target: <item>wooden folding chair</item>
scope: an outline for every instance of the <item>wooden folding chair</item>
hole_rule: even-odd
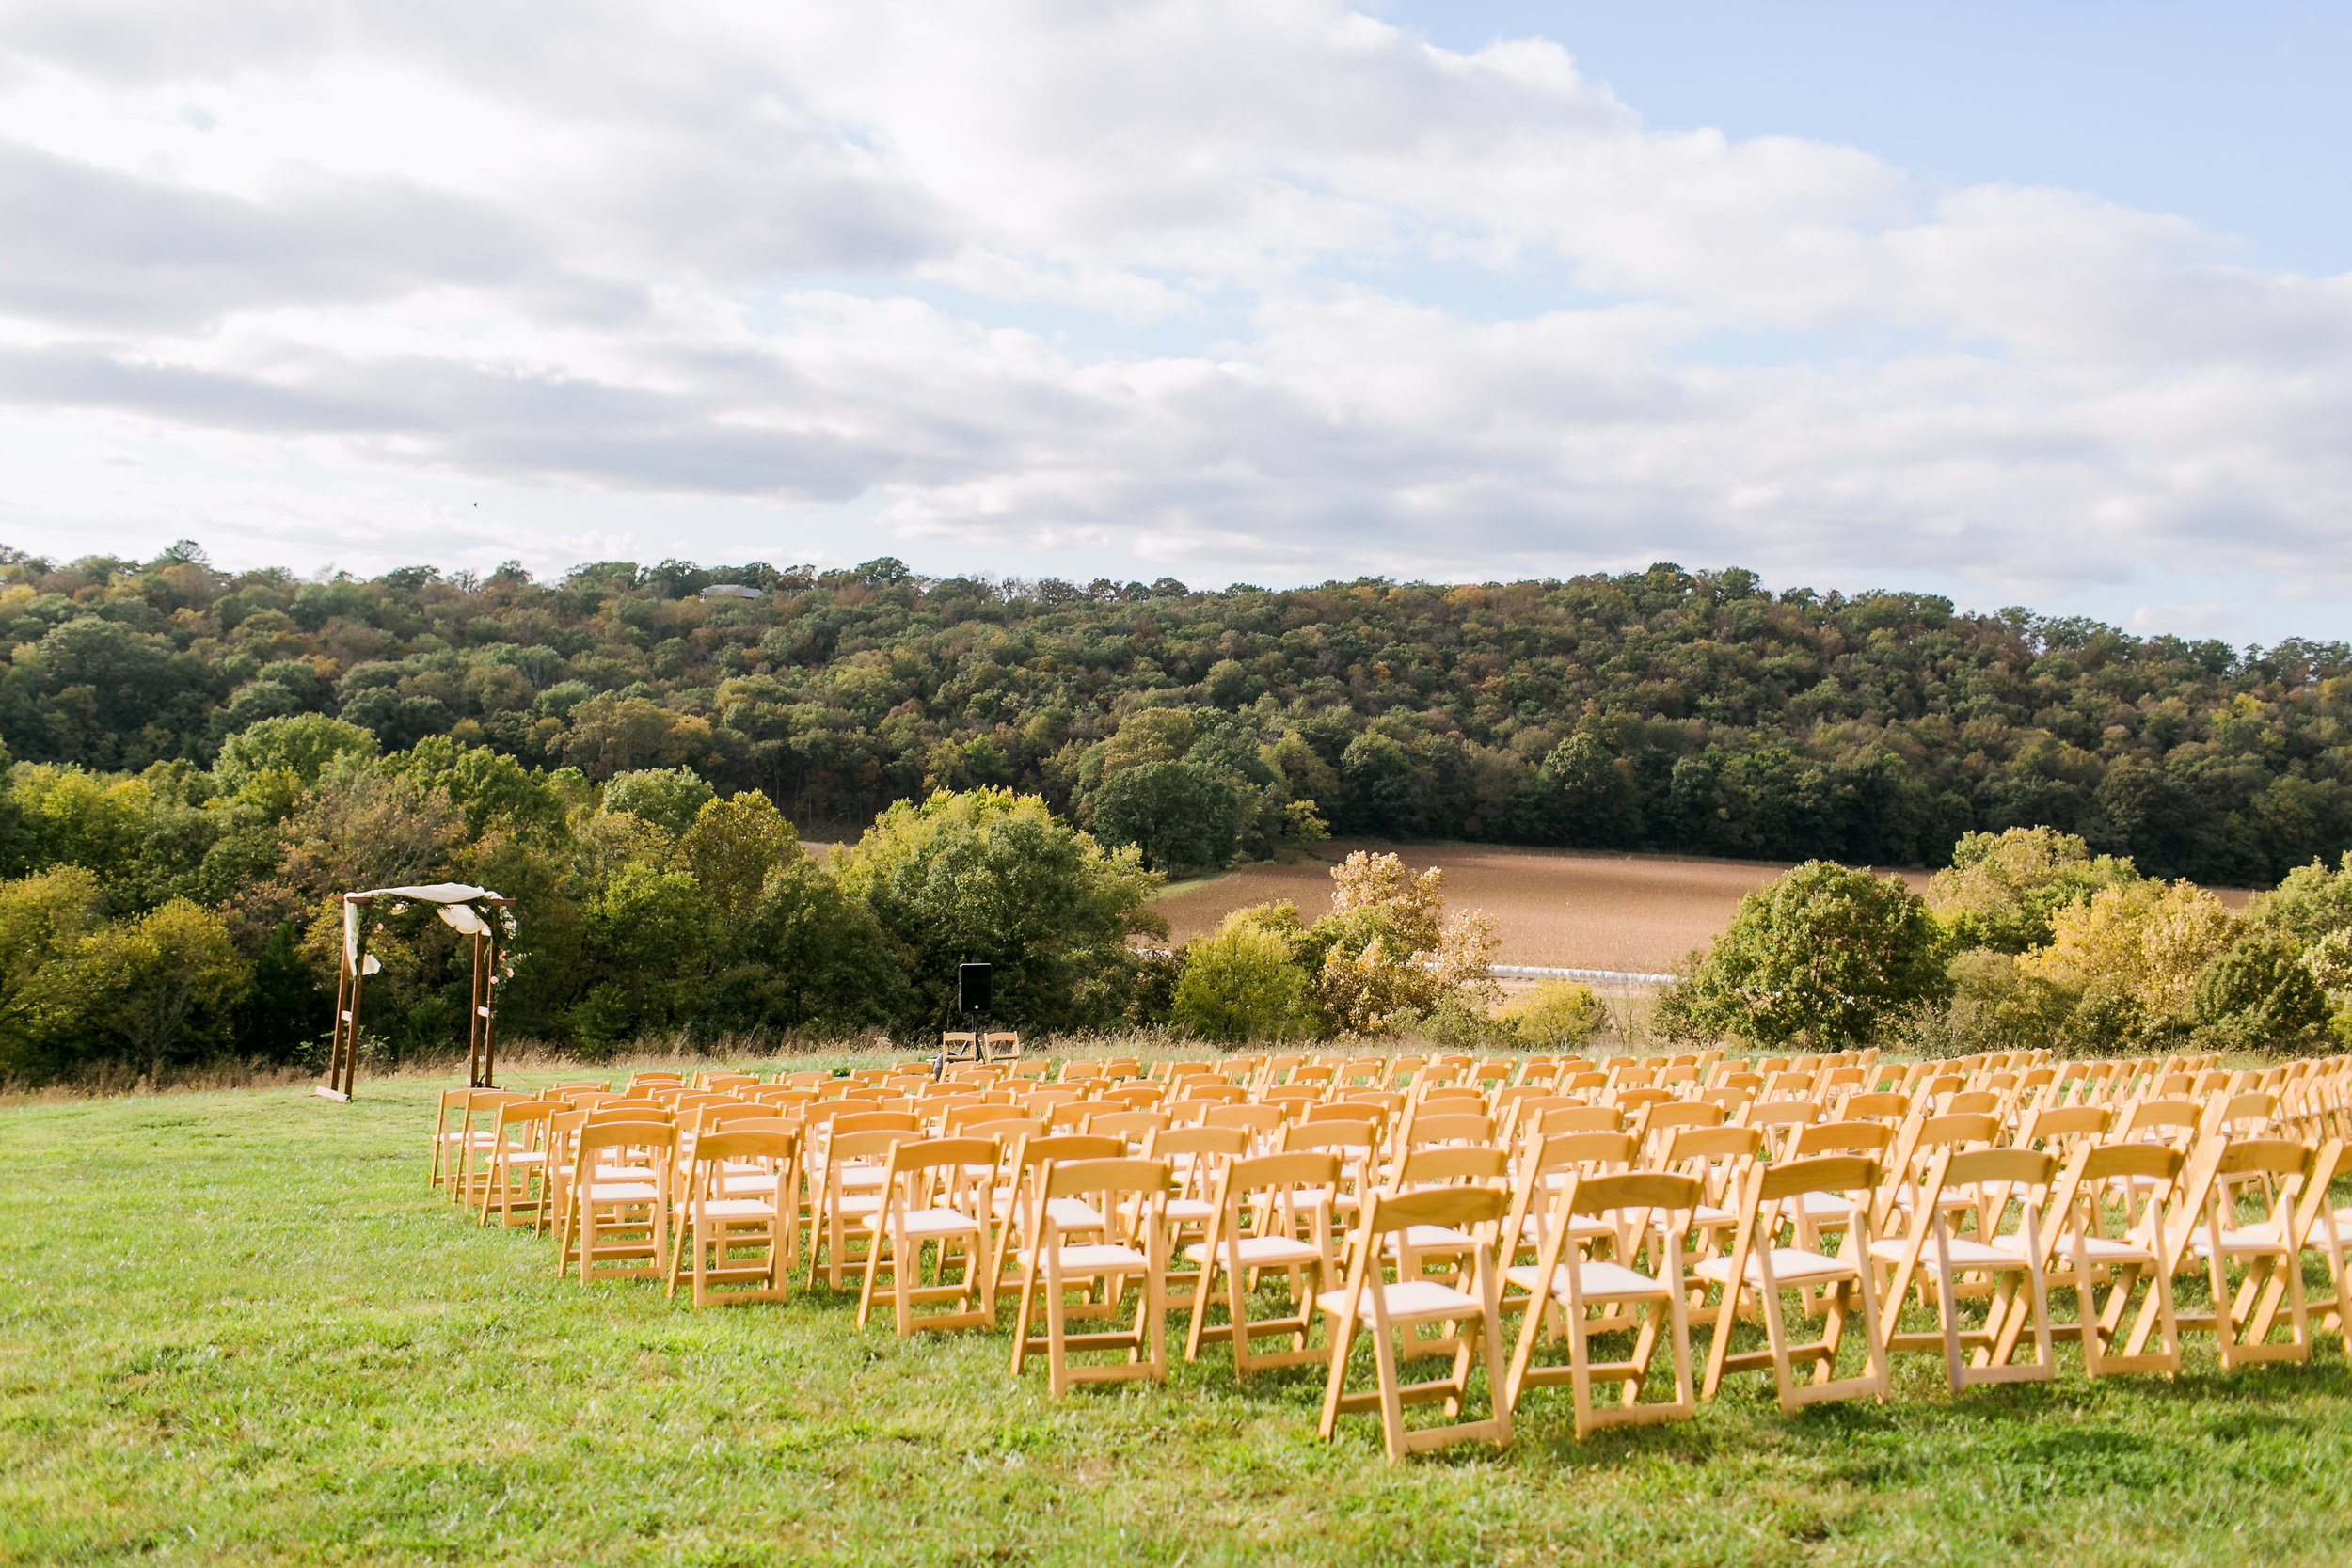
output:
[[[991,1231],[998,1147],[989,1139],[963,1137],[900,1141],[890,1149],[881,1209],[862,1221],[871,1237],[866,1246],[857,1322],[862,1329],[870,1316],[881,1275],[888,1273],[897,1334],[903,1338],[920,1331],[995,1326]],[[923,1251],[930,1246],[936,1254],[931,1285],[921,1284]],[[961,1278],[949,1284],[950,1265],[959,1263]],[[918,1312],[917,1307],[949,1307],[949,1310]]]
[[[1178,1270],[1177,1263],[1190,1257],[1190,1246],[1207,1239],[1218,1212],[1217,1185],[1228,1164],[1248,1155],[1250,1136],[1243,1130],[1186,1126],[1162,1128],[1148,1134],[1141,1152],[1143,1158],[1159,1160],[1170,1167],[1171,1190],[1163,1206],[1169,1235],[1169,1273],[1168,1278],[1168,1307],[1170,1311],[1189,1311],[1197,1301],[1196,1291],[1206,1277],[1193,1270]]]
[[[2053,1338],[2079,1340],[2087,1377],[2150,1371],[2174,1377],[2181,1368],[2180,1338],[2167,1251],[2167,1216],[2186,1156],[2166,1144],[2088,1142],[2074,1143],[2054,1193],[2042,1242],[2048,1290],[2073,1289],[2077,1300],[2076,1323],[2053,1327]],[[2136,1221],[2129,1209],[2108,1204],[2107,1193],[2132,1178],[2149,1178]],[[1994,1352],[2005,1360],[2022,1326],[2012,1319]],[[2124,1324],[2135,1288],[2144,1279],[2150,1286],[2130,1326]],[[2109,1234],[2109,1209],[2117,1211],[2123,1233]],[[2160,1336],[2160,1351],[2145,1350],[2152,1332]],[[2063,1106],[2058,1112],[2105,1109],[2099,1106]],[[2126,1336],[2123,1353],[2110,1352],[2119,1336]]]
[[[1168,1244],[1162,1206],[1170,1183],[1168,1167],[1158,1161],[1120,1158],[1050,1161],[1042,1167],[1028,1229],[1035,1241],[1018,1250],[1020,1303],[1013,1333],[1010,1371],[1018,1378],[1029,1354],[1046,1355],[1050,1391],[1057,1396],[1077,1383],[1147,1379],[1164,1383],[1168,1365],[1165,1297]],[[1066,1241],[1054,1205],[1073,1201],[1104,1215],[1132,1212],[1134,1228],[1125,1236],[1074,1243]],[[1128,1286],[1137,1284],[1133,1325],[1070,1332],[1069,1320],[1106,1321],[1115,1315]],[[1123,1351],[1127,1359],[1118,1364],[1076,1364],[1072,1354]],[[1074,1284],[1109,1296],[1107,1301],[1072,1305],[1067,1294]],[[1041,1309],[1047,1330],[1042,1339],[1032,1338],[1032,1322]]]
[[[1041,1244],[1035,1224],[1041,1210],[1050,1210],[1064,1241],[1086,1236],[1108,1239],[1112,1219],[1079,1196],[1046,1197],[1041,1193],[1045,1167],[1056,1162],[1114,1160],[1131,1157],[1123,1139],[1080,1133],[1049,1133],[1026,1138],[1008,1152],[1007,1178],[996,1197],[999,1213],[993,1277],[999,1291],[1018,1284],[1018,1250]]]
[[[661,1278],[669,1251],[675,1130],[671,1123],[648,1121],[591,1122],[580,1129],[574,1144],[578,1166],[569,1218],[559,1250],[558,1277],[569,1271],[571,1259],[578,1256],[580,1280]],[[607,1151],[622,1156],[638,1155],[646,1162],[644,1167],[631,1166],[624,1178],[616,1180],[598,1171]]]
[[[828,1290],[842,1291],[845,1273],[862,1268],[873,1231],[864,1222],[882,1209],[890,1154],[897,1145],[920,1136],[915,1128],[896,1125],[862,1131],[843,1131],[840,1124],[864,1117],[835,1117],[822,1151],[822,1163],[809,1169],[810,1199],[807,1286],[814,1289],[821,1267]]]
[[[1870,1203],[1883,1169],[1877,1160],[1856,1156],[1825,1156],[1751,1168],[1739,1207],[1740,1220],[1730,1255],[1700,1260],[1692,1271],[1693,1279],[1720,1285],[1724,1291],[1713,1326],[1703,1396],[1711,1400],[1724,1375],[1769,1369],[1774,1375],[1781,1409],[1788,1415],[1810,1403],[1866,1396],[1884,1400],[1890,1386],[1876,1295],[1867,1270],[1872,1231]],[[1850,1206],[1838,1256],[1778,1244],[1782,1229],[1795,1224],[1789,1200],[1812,1192],[1842,1193]],[[1783,1289],[1819,1289],[1823,1330],[1819,1340],[1792,1345],[1788,1339],[1780,1295]],[[1741,1302],[1752,1293],[1764,1322],[1769,1348],[1765,1352],[1732,1353],[1731,1342]],[[1858,1306],[1864,1340],[1865,1370],[1857,1377],[1836,1378],[1834,1366],[1847,1326]],[[1814,1382],[1800,1389],[1791,1369],[1798,1362],[1814,1363]]]
[[[667,1295],[674,1298],[682,1274],[691,1273],[691,1300],[697,1309],[715,1303],[727,1305],[784,1299],[797,1218],[786,1175],[797,1168],[800,1139],[796,1131],[771,1123],[762,1128],[702,1132],[687,1170],[669,1270]],[[730,1191],[731,1184],[755,1166],[770,1174],[765,1194]],[[756,1251],[755,1259],[738,1256]]]
[[[1413,1452],[1478,1438],[1507,1445],[1511,1423],[1504,1365],[1502,1359],[1497,1271],[1491,1246],[1474,1250],[1467,1290],[1425,1278],[1386,1282],[1384,1263],[1391,1241],[1417,1225],[1456,1230],[1494,1226],[1508,1209],[1508,1195],[1492,1187],[1454,1186],[1403,1193],[1375,1192],[1350,1243],[1347,1276],[1342,1288],[1318,1294],[1317,1308],[1331,1321],[1331,1361],[1318,1434],[1332,1439],[1342,1414],[1379,1411],[1387,1457],[1395,1464]],[[1446,1349],[1453,1351],[1450,1375],[1409,1385],[1400,1382],[1399,1361]],[[1371,1335],[1377,1386],[1351,1393],[1345,1385],[1351,1353],[1359,1332]],[[1472,1370],[1483,1357],[1487,1378],[1489,1416],[1482,1420],[1462,1420]],[[1407,1429],[1403,1416],[1406,1404],[1440,1402],[1451,1421],[1429,1428]],[[1443,1324],[1444,1338],[1435,1347],[1414,1341],[1414,1329],[1423,1323]]]
[[[1341,1159],[1328,1150],[1303,1150],[1232,1160],[1218,1177],[1215,1216],[1204,1239],[1183,1249],[1198,1269],[1185,1345],[1185,1360],[1197,1360],[1203,1344],[1221,1341],[1231,1344],[1236,1378],[1247,1378],[1253,1370],[1319,1362],[1329,1350],[1309,1346],[1315,1295],[1334,1284],[1338,1276],[1327,1225],[1300,1214],[1341,1180]],[[1287,1315],[1252,1319],[1248,1300],[1261,1277],[1278,1272],[1290,1281],[1293,1310]],[[1220,1277],[1226,1284],[1227,1323],[1211,1323],[1208,1317]],[[1287,1349],[1260,1353],[1254,1341],[1278,1336],[1290,1339]]]
[[[550,1123],[564,1102],[547,1098],[512,1101],[496,1108],[480,1186],[477,1224],[486,1227],[493,1210],[499,1213],[502,1227],[528,1223],[536,1230],[542,1227],[551,1212],[551,1177],[548,1169]]]
[[[2046,1290],[2042,1217],[2059,1165],[2055,1156],[2027,1149],[1994,1148],[1963,1151],[1947,1148],[1931,1154],[1910,1232],[1902,1238],[1879,1238],[1870,1248],[1871,1259],[1890,1270],[1880,1307],[1888,1354],[1920,1351],[1942,1353],[1952,1393],[1973,1385],[2051,1381],[2056,1375]],[[1938,1327],[1934,1333],[1905,1333],[1899,1323],[1905,1296],[1921,1273],[1935,1281]],[[1984,1328],[1964,1330],[1960,1324],[1957,1282],[1963,1273],[1986,1275],[1994,1289]],[[2009,1323],[2012,1313],[2033,1329],[2035,1359],[2020,1366],[2010,1360],[2023,1330]],[[2018,1231],[2005,1235],[1998,1227],[2012,1201],[2023,1209]],[[1974,1233],[1955,1234],[1954,1222],[1959,1213],[1978,1216]],[[1943,1202],[1947,1195],[1964,1195],[1969,1201],[1955,1207]]]
[[[1506,1380],[1505,1405],[1515,1414],[1528,1387],[1567,1384],[1571,1389],[1578,1437],[1602,1427],[1686,1419],[1695,1414],[1681,1243],[1702,1195],[1696,1179],[1652,1170],[1611,1175],[1572,1174],[1555,1199],[1535,1265],[1508,1268],[1505,1278],[1528,1291],[1530,1299]],[[1608,1330],[1633,1326],[1634,1343],[1628,1360],[1597,1363],[1591,1346],[1596,1307],[1605,1312]],[[1675,1380],[1671,1401],[1640,1402],[1661,1325],[1668,1337]],[[1548,1305],[1562,1314],[1570,1354],[1567,1366],[1535,1365],[1534,1355],[1545,1330]],[[1576,1233],[1579,1219],[1601,1227],[1613,1258],[1581,1257]],[[1592,1386],[1596,1380],[1621,1384],[1619,1403],[1610,1408],[1597,1405]],[[1639,1265],[1653,1230],[1662,1238],[1654,1272],[1645,1273]],[[1626,1324],[1628,1312],[1638,1315],[1638,1325]]]
[[[2176,1229],[2194,1226],[2171,1254],[2176,1269],[2190,1251],[2204,1258],[2214,1307],[2211,1315],[2179,1315],[2183,1329],[2212,1328],[2223,1370],[2267,1361],[2309,1362],[2312,1337],[2303,1284],[2302,1256],[2313,1227],[2329,1204],[2327,1190],[2340,1170],[2344,1144],[2333,1138],[2315,1148],[2296,1140],[2255,1139],[2219,1146],[2175,1221]],[[2260,1175],[2274,1184],[2267,1219],[2251,1224],[2234,1224],[2232,1178]],[[2282,1299],[2287,1309],[2289,1339],[2281,1344],[2269,1341]],[[2233,1262],[2243,1271],[2243,1280],[2233,1292],[2228,1275]]]
[[[1489,1185],[1507,1192],[1509,1153],[1496,1146],[1448,1143],[1408,1149],[1397,1163],[1389,1189],[1399,1192],[1461,1185]],[[1391,1241],[1400,1279],[1428,1277],[1433,1260],[1448,1263],[1450,1276],[1458,1277],[1465,1260],[1491,1244],[1457,1227],[1425,1224],[1399,1231]]]

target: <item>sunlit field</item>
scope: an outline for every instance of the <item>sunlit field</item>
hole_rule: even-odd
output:
[[[1531,1392],[1508,1450],[1464,1447],[1391,1467],[1371,1418],[1349,1418],[1335,1445],[1316,1440],[1317,1372],[1272,1373],[1237,1386],[1228,1359],[1178,1364],[1168,1386],[1047,1397],[1041,1369],[1010,1378],[1004,1331],[896,1339],[883,1314],[860,1332],[851,1295],[801,1291],[785,1306],[694,1311],[650,1284],[582,1286],[554,1277],[551,1242],[464,1220],[425,1183],[435,1080],[368,1081],[348,1107],[286,1089],[58,1101],[0,1109],[0,1151],[11,1168],[0,1271],[0,1555],[12,1561],[1044,1562],[1400,1561],[1772,1563],[2341,1562],[2352,1516],[2352,1377],[2338,1339],[2323,1339],[2314,1366],[2220,1372],[2197,1337],[2185,1376],[2084,1381],[2069,1346],[2056,1385],[1947,1394],[1938,1357],[1898,1357],[1896,1399],[1779,1415],[1763,1378],[1737,1379],[1692,1422],[1575,1440],[1565,1389]]]

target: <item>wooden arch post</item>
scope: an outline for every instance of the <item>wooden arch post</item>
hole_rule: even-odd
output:
[[[441,921],[469,939],[472,970],[469,1016],[469,1084],[475,1088],[495,1087],[495,990],[500,977],[501,942],[506,935],[513,900],[486,890],[453,883],[351,892],[342,895],[343,930],[327,1082],[314,1091],[320,1096],[347,1103],[355,1094],[364,977],[381,967],[366,950],[367,914],[378,897],[439,905]]]

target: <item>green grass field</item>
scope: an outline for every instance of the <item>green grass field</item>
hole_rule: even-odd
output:
[[[2201,1339],[2181,1380],[2082,1381],[2071,1355],[2056,1386],[1947,1396],[1936,1358],[1899,1358],[1897,1399],[1780,1417],[1761,1379],[1740,1379],[1693,1422],[1576,1442],[1564,1390],[1532,1393],[1509,1450],[1462,1449],[1391,1469],[1366,1418],[1327,1446],[1313,1435],[1320,1377],[1279,1374],[1239,1388],[1226,1360],[1180,1367],[1168,1386],[1047,1399],[1041,1367],[1014,1383],[1003,1333],[897,1341],[884,1322],[860,1333],[852,1300],[808,1292],[781,1307],[693,1312],[648,1285],[583,1288],[551,1277],[552,1243],[465,1223],[423,1180],[434,1082],[368,1082],[349,1107],[284,1089],[56,1102],[0,1109],[0,1156],[10,1172],[0,1250],[0,1556],[9,1561],[761,1562],[1654,1562],[1658,1563],[2342,1562],[2352,1560],[2352,1370],[2332,1340],[2312,1366],[2219,1373]]]

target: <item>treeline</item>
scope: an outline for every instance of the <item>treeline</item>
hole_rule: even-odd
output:
[[[1660,997],[1652,1023],[1671,1037],[1705,1042],[1729,1037],[1758,1047],[1887,1045],[1933,1057],[2045,1048],[2069,1057],[2212,1051],[2296,1052],[2342,1048],[2352,1037],[2352,854],[2336,866],[2304,864],[2235,913],[2204,888],[2144,877],[2129,859],[2093,854],[2085,840],[2042,828],[1967,835],[1921,897],[1898,879],[1820,861],[1800,865],[1744,899],[1729,926]]]
[[[1069,1032],[1166,1018],[1168,962],[1138,950],[1136,939],[1166,935],[1147,901],[1160,884],[1131,848],[1108,852],[1035,799],[986,788],[893,805],[851,846],[822,861],[803,850],[789,822],[755,790],[721,797],[689,768],[630,770],[597,784],[573,768],[548,772],[441,736],[387,755],[360,726],[317,714],[262,720],[227,738],[212,768],[159,762],[135,774],[93,774],[65,764],[15,763],[0,802],[0,834],[20,874],[0,881],[0,1083],[40,1083],[127,1069],[150,1076],[230,1053],[250,1063],[319,1065],[336,990],[343,893],[455,880],[512,896],[515,923],[497,992],[501,1032],[553,1042],[593,1058],[645,1037],[836,1038],[876,1029],[916,1039],[950,1020],[953,966],[967,959],[997,965],[997,1021]],[[375,901],[362,1023],[371,1067],[448,1048],[466,1031],[471,948],[427,903]]]
[[[1931,594],[1769,593],[1753,572],[1680,570],[1459,587],[1364,580],[1290,591],[920,578],[888,558],[848,571],[597,562],[543,585],[513,566],[480,578],[417,566],[367,580],[217,571],[186,546],[146,562],[95,557],[63,564],[7,551],[0,568],[0,737],[18,760],[120,775],[168,764],[207,770],[230,738],[263,719],[319,713],[365,729],[388,755],[432,736],[595,784],[644,768],[690,767],[726,795],[755,790],[805,828],[857,826],[893,801],[984,784],[1027,792],[1169,867],[1206,863],[1316,835],[1461,839],[1891,864],[1943,864],[1962,832],[2046,824],[2159,876],[2257,886],[2352,846],[2346,773],[2352,649],[2296,641],[2249,651],[2010,610],[1965,616]]]

